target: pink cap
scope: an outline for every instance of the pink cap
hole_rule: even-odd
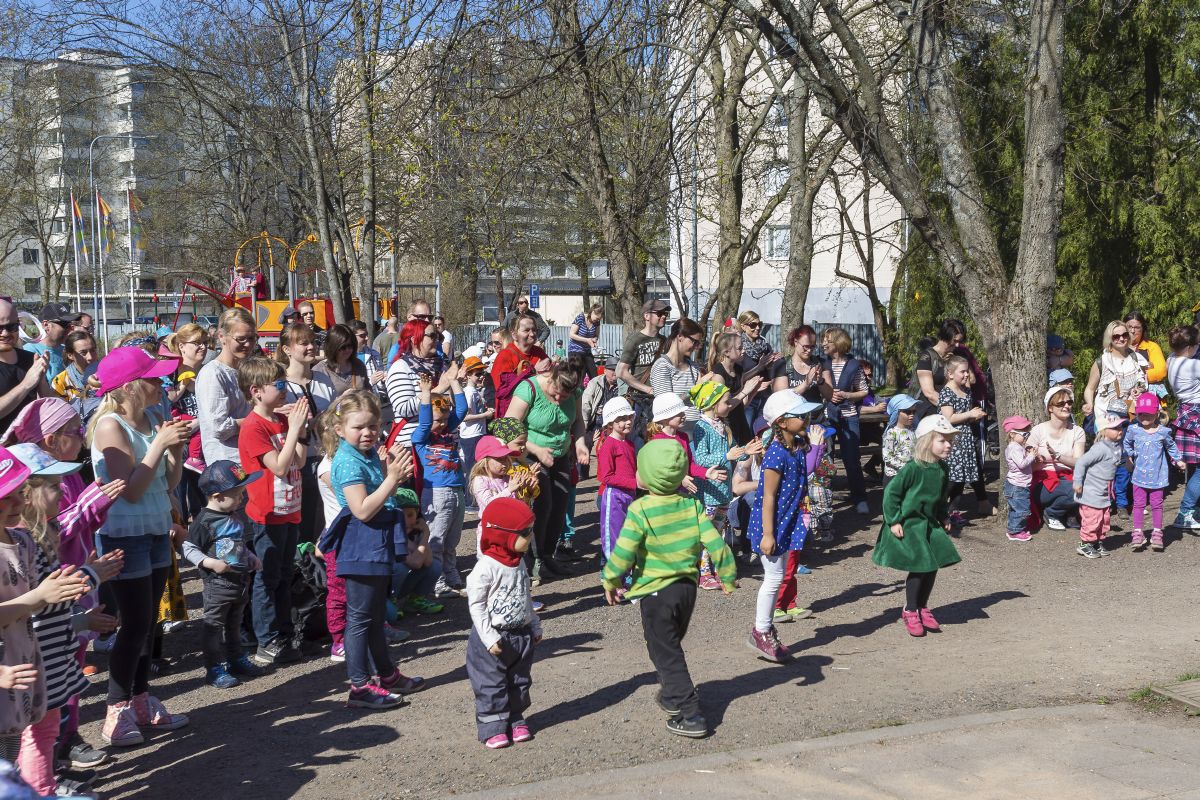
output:
[[[149,378],[160,378],[173,373],[180,364],[180,358],[156,359],[140,347],[126,346],[113,349],[100,361],[95,374],[101,385],[96,394],[101,395],[119,388],[136,379]]]
[[[78,411],[62,398],[38,398],[22,409],[0,440],[0,444],[7,445],[18,443],[35,443],[60,430],[73,419],[78,417]]]
[[[1137,397],[1134,412],[1136,414],[1158,414],[1160,405],[1159,399],[1153,392],[1145,392]]]
[[[476,443],[475,456],[477,460],[487,457],[498,458],[507,458],[515,455],[515,451],[494,436],[490,435],[485,435]]]
[[[12,453],[0,446],[0,498],[6,497],[20,488],[31,474],[30,469]]]
[[[1023,430],[1032,426],[1032,422],[1026,417],[1018,415],[1014,415],[1005,419],[1002,424],[1003,431],[1007,433],[1012,431]]]

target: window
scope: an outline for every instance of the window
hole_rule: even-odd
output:
[[[497,306],[485,306],[482,308],[483,320],[485,322],[500,322]]]
[[[61,218],[55,218],[51,224],[51,233],[63,233],[65,230],[65,220]]]
[[[153,278],[139,278],[139,287],[142,292],[157,292],[157,279]]]
[[[561,262],[550,264],[550,277],[555,278],[563,278],[567,277],[567,265]]]
[[[787,259],[790,254],[790,228],[786,226],[772,226],[767,229],[766,236],[766,259],[771,260],[780,260]]]
[[[25,294],[30,295],[39,294],[41,290],[41,278],[26,278],[24,281]]]
[[[40,263],[40,254],[39,250],[31,248],[22,248],[22,263],[26,265],[36,265]]]
[[[763,187],[764,191],[770,194],[774,194],[778,192],[787,184],[789,175],[787,166],[784,164],[774,164],[767,167],[764,173],[763,182]]]

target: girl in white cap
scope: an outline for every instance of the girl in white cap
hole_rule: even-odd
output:
[[[688,470],[680,488],[689,494],[695,495],[698,490],[696,480],[715,476],[718,468],[707,469],[696,465],[690,441],[682,431],[685,424],[688,408],[678,396],[672,393],[662,393],[654,398],[652,409],[652,423],[646,426],[646,433],[649,439],[671,439],[678,442],[683,448],[688,462]]]
[[[949,536],[948,489],[949,479],[945,462],[960,431],[939,413],[923,418],[917,428],[913,459],[900,470],[884,491],[883,520],[872,559],[878,565],[906,571],[906,601],[901,615],[909,635],[916,637],[924,636],[927,631],[938,632],[941,628],[927,607],[938,569],[962,560]]]
[[[614,397],[606,402],[602,411],[603,428],[597,449],[597,474],[599,485],[597,500],[603,561],[609,559],[625,520],[628,508],[635,498],[637,488],[636,477],[636,452],[628,437],[632,430],[634,419],[634,409],[624,397]]]

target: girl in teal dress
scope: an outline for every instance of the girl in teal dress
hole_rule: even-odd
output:
[[[883,522],[873,554],[873,561],[880,566],[906,571],[906,602],[901,616],[909,635],[920,637],[928,631],[939,632],[940,627],[927,606],[938,569],[957,563],[961,559],[948,533],[950,526],[948,511],[948,474],[945,461],[959,432],[944,416],[938,414],[925,417],[917,427],[913,459],[901,469],[884,490]]]

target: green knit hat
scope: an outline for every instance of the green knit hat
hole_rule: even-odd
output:
[[[702,412],[716,405],[729,390],[724,384],[712,381],[707,381],[693,386],[689,390],[689,396],[694,407]]]
[[[402,509],[407,508],[415,508],[419,509],[421,505],[415,491],[407,487],[401,487],[395,490],[394,496],[396,500],[397,507]]]
[[[513,440],[527,433],[525,424],[522,420],[506,417],[502,417],[488,422],[488,432],[504,443],[507,444]]]
[[[637,454],[637,476],[651,493],[657,495],[670,495],[676,492],[687,474],[688,466],[687,456],[679,442],[673,439],[655,439],[645,444]]]

